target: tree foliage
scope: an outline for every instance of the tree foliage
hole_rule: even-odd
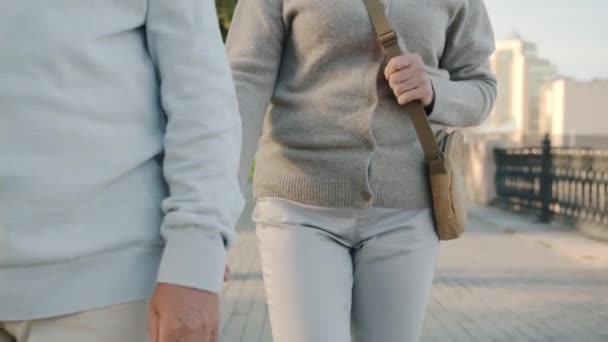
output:
[[[223,37],[225,38],[231,23],[232,17],[237,0],[215,0],[220,28],[222,32]]]

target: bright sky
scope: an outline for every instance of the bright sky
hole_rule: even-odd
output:
[[[601,78],[608,78],[608,0],[484,0],[493,22],[496,38],[502,38],[515,29],[524,39],[536,43],[541,57],[547,58],[557,65],[561,75],[582,79]]]

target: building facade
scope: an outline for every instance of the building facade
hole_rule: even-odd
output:
[[[496,103],[492,113],[484,125],[476,131],[480,133],[507,136],[519,141],[525,136],[543,134],[540,116],[539,100],[542,86],[556,77],[558,71],[549,61],[538,56],[536,45],[523,39],[517,33],[513,33],[496,42],[496,52],[491,58],[491,67],[496,76],[498,84],[498,91]]]
[[[569,79],[557,79],[542,88],[539,104],[541,115],[540,129],[551,133],[555,145],[608,147],[608,79],[604,80],[580,81]]]

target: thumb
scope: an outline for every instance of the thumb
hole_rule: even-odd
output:
[[[148,323],[148,342],[158,342],[159,330],[159,317],[155,309],[151,307],[150,311]]]
[[[218,335],[219,334],[217,329],[215,329],[212,333],[210,337],[209,338],[209,342],[219,342]]]

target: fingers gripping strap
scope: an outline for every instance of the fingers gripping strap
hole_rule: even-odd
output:
[[[380,0],[363,0],[367,9],[379,42],[388,58],[391,59],[395,57],[400,56],[402,52],[398,44],[398,37],[391,25],[384,11],[384,7]],[[425,154],[427,161],[439,159],[442,156],[440,151],[426,113],[421,101],[417,100],[405,105],[406,110],[410,113],[413,124]]]

